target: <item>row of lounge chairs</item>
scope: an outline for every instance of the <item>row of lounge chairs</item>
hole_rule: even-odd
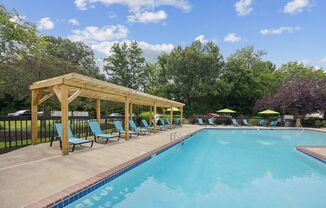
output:
[[[198,120],[198,124],[201,125],[210,125],[212,126],[217,125],[213,122],[212,118],[208,118],[207,123],[207,124],[204,123],[202,118],[199,118]],[[239,124],[236,119],[233,118],[231,119],[232,125],[237,126],[239,126]],[[242,125],[246,126],[250,126],[250,125],[247,120],[248,119],[242,119]]]
[[[103,143],[103,139],[105,144],[112,140],[117,142],[121,136],[125,134],[125,131],[120,121],[119,120],[113,122],[116,129],[119,135],[114,135],[107,133],[105,133],[101,130],[100,125],[96,122],[88,122],[89,126],[94,137],[94,140],[90,140],[79,138],[74,137],[72,131],[68,125],[68,141],[69,145],[72,145],[72,153],[74,150],[76,145],[82,145],[88,143],[90,144],[90,149],[93,145],[94,141]],[[150,127],[146,120],[143,118],[142,123],[144,127],[138,127],[133,120],[129,120],[130,129],[129,136],[137,135],[137,138],[140,134],[144,135],[149,134],[153,131],[153,127]],[[160,119],[160,124],[157,124],[157,130],[166,130],[170,128],[170,122],[167,118],[164,123],[164,119]],[[55,126],[58,135],[58,139],[60,144],[60,148],[62,148],[62,127],[61,123],[56,123]],[[54,137],[50,140],[50,146],[52,146],[53,141]],[[173,123],[172,128],[179,126]],[[153,125],[154,125],[154,120],[152,121]]]

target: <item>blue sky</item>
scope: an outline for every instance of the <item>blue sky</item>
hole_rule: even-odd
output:
[[[203,42],[210,40],[217,42],[225,58],[239,48],[252,45],[257,49],[266,51],[268,55],[264,58],[279,65],[292,61],[299,61],[312,66],[326,68],[326,0],[209,0],[92,0],[2,0],[1,2],[9,9],[15,8],[27,20],[35,23],[41,34],[60,36],[84,42],[93,48],[98,59],[102,58],[110,54],[110,48],[114,42],[137,40],[142,48],[147,59],[153,61],[158,54],[171,51],[174,46],[178,45],[185,46],[197,38]]]

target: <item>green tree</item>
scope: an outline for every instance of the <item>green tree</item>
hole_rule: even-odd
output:
[[[34,25],[26,20],[21,16],[20,16],[16,10],[10,12],[2,5],[0,5],[0,62],[9,62],[13,59],[17,58],[22,55],[31,54],[38,54],[45,45],[44,41],[41,37],[37,35],[37,31]]]
[[[217,109],[218,96],[227,90],[220,78],[221,72],[224,65],[224,61],[219,49],[213,42],[208,42],[207,44],[203,44],[199,41],[195,41],[191,45],[184,48],[178,46],[168,55],[159,56],[159,63],[161,72],[158,83],[162,84],[162,88],[168,96],[168,98],[180,101],[186,103],[186,108],[185,110],[187,114],[200,113],[206,113]]]
[[[101,76],[98,68],[95,63],[95,59],[93,50],[88,46],[81,42],[75,42],[68,39],[60,38],[62,37],[45,36],[44,38],[47,43],[47,46],[45,52],[47,55],[63,60],[72,64],[72,65],[80,67],[79,73],[98,78],[104,78],[103,75]]]
[[[145,59],[142,51],[138,46],[137,41],[131,41],[130,44],[125,42],[121,44],[116,42],[112,47],[111,51],[111,55],[104,59],[104,64],[105,62],[104,69],[108,76],[108,81],[120,85],[130,88],[144,91],[144,81],[145,76],[144,69],[146,65]]]
[[[275,65],[268,61],[263,61],[262,59],[266,52],[260,51],[255,51],[253,47],[247,47],[238,50],[227,58],[227,62],[223,74],[223,79],[229,84],[230,88],[230,92],[225,95],[225,106],[233,108],[240,112],[245,113],[251,113],[257,99],[261,98],[268,94],[268,95],[277,90],[276,78],[272,75],[275,70]]]

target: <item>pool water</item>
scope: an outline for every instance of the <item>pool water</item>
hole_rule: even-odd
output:
[[[286,208],[293,207],[326,208],[326,164],[294,150],[294,146],[301,145],[326,145],[326,134],[321,132],[292,130],[213,130],[208,129],[200,132],[187,140],[183,146],[179,144],[169,149],[94,191],[72,203],[67,207],[130,207],[134,208],[143,207],[167,208],[176,207],[188,207],[259,208]]]

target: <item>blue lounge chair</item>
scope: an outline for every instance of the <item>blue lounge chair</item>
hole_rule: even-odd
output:
[[[122,126],[120,121],[114,121],[115,128],[116,128],[119,134],[119,136],[120,138],[122,133],[123,135],[125,132],[124,128]],[[135,135],[139,136],[139,132],[129,131],[129,136],[134,135]]]
[[[231,121],[233,126],[239,126],[239,125],[236,119],[232,118]]]
[[[172,123],[172,128],[176,128],[180,125],[173,124]],[[167,118],[166,121],[166,122],[170,127],[170,122]]]
[[[203,122],[203,121],[200,117],[198,120],[198,124],[201,125],[205,125]]]
[[[89,122],[89,126],[94,136],[94,141],[97,142],[96,138],[101,138],[106,139],[106,142],[104,143],[108,143],[108,140],[113,138],[117,138],[118,139],[114,141],[119,141],[119,137],[117,136],[115,136],[111,134],[107,134],[103,133],[98,123],[96,122]]]
[[[250,125],[247,120],[248,119],[243,119],[242,122],[243,120],[243,125],[247,126],[251,126]]]
[[[135,122],[133,120],[129,120],[130,128],[131,126],[132,131],[138,132],[142,134],[151,133],[149,129],[144,128],[140,128],[136,126]]]
[[[72,152],[74,151],[75,147],[75,145],[81,145],[87,143],[91,143],[90,149],[93,145],[93,140],[82,139],[74,137],[71,130],[69,126],[68,127],[68,142],[71,146],[72,144]],[[55,125],[58,136],[58,138],[60,143],[60,147],[62,150],[62,127],[61,123],[56,123]],[[53,138],[53,136],[51,139],[50,146],[52,146]]]
[[[169,127],[158,124],[158,122],[156,122],[156,126],[158,130],[167,130],[168,128]],[[152,124],[154,127],[155,122],[156,121],[152,120]]]
[[[144,128],[149,130],[150,131],[154,130],[153,129],[153,127],[150,127],[146,120],[144,119],[142,119],[142,121]]]
[[[208,124],[211,125],[215,125],[215,124],[212,119],[213,118],[209,118],[208,120]]]
[[[265,121],[263,120],[259,120],[258,123],[259,126],[265,126]]]
[[[279,121],[271,121],[270,124],[271,127],[273,127],[277,126],[278,122]]]
[[[170,128],[170,126],[167,122],[166,124],[163,119],[160,119],[161,125],[167,127],[165,128]]]

